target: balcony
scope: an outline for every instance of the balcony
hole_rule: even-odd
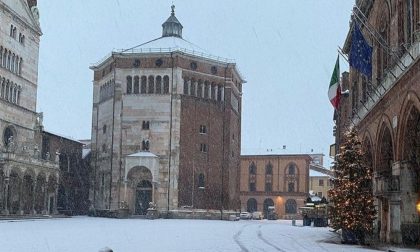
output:
[[[385,176],[375,177],[375,182],[374,195],[381,195],[390,193],[399,192],[400,190],[400,176],[396,176],[394,175],[392,176]]]
[[[52,161],[36,158],[32,156],[23,154],[18,154],[10,152],[0,152],[0,164],[2,164],[10,162],[18,163],[33,166],[40,166],[51,169],[59,169],[59,167],[58,163]]]
[[[377,105],[387,92],[402,78],[405,73],[411,69],[412,65],[420,56],[420,32],[416,32],[415,36],[417,40],[406,50],[409,52],[404,52],[400,58],[396,60],[394,65],[389,68],[389,72],[385,74],[382,80],[378,86],[370,93],[367,100],[364,104],[360,105],[353,117],[353,121],[356,125],[365,118],[368,113],[373,107]]]

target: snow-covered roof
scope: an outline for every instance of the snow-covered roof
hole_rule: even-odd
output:
[[[63,138],[76,142],[81,144],[85,144],[83,143],[78,140],[76,140],[76,139],[69,136],[67,136],[53,132],[49,130],[48,131],[46,130],[42,130],[46,133],[57,136]]]
[[[142,151],[143,152],[139,152],[128,155],[128,157],[157,157],[156,155],[150,152],[146,152]]]
[[[192,52],[208,54],[207,51],[192,43],[182,38],[173,36],[169,36],[165,37],[160,37],[127,50],[125,51],[142,52],[157,52],[161,50],[164,52],[171,52],[185,49]]]
[[[82,156],[83,160],[87,155],[89,155],[90,152],[91,154],[91,149],[83,149],[82,152]]]
[[[309,175],[311,177],[329,177],[329,175],[316,171],[315,171],[311,169],[310,168]]]

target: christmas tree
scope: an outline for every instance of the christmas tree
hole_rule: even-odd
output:
[[[340,146],[340,150],[336,157],[333,167],[335,178],[332,178],[333,188],[329,190],[330,207],[329,210],[330,226],[336,230],[340,229],[344,232],[349,232],[355,235],[359,242],[364,243],[366,236],[372,233],[373,223],[376,213],[373,196],[372,187],[372,167],[368,167],[358,134],[356,129],[352,128],[344,134],[344,143]]]

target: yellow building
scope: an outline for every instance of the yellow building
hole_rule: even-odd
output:
[[[251,212],[260,211],[266,216],[268,207],[275,206],[275,210],[279,218],[289,219],[301,217],[298,213],[298,208],[302,206],[308,195],[309,187],[309,165],[312,158],[306,154],[297,154],[295,155],[241,155],[240,191],[241,211]]]
[[[327,175],[317,171],[311,170],[310,169],[309,176],[310,176],[309,181],[309,192],[311,192],[321,198],[324,197],[328,200],[328,190],[332,188],[332,185],[330,180],[330,176]]]

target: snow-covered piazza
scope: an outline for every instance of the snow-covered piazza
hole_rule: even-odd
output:
[[[99,251],[106,247],[110,248],[115,252],[144,251],[376,251],[356,245],[340,245],[337,235],[328,228],[303,227],[301,222],[297,221],[296,226],[292,226],[292,222],[284,220],[272,221],[243,220],[234,222],[224,221],[163,219],[152,220],[138,219],[114,219],[106,218],[75,217],[67,218],[9,221],[0,221],[0,245],[1,251],[14,252],[43,252],[52,251],[67,252],[74,251],[83,252]],[[415,251],[409,249],[391,248],[383,248],[395,251]]]

